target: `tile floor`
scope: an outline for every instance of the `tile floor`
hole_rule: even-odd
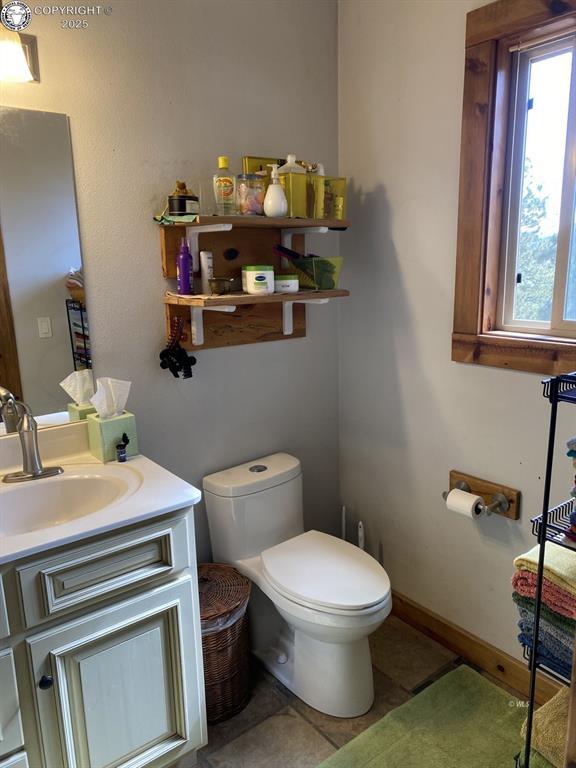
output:
[[[392,615],[371,638],[372,657],[374,666],[375,700],[373,708],[365,715],[359,718],[344,720],[323,715],[299,700],[270,675],[258,666],[255,670],[255,684],[252,699],[246,708],[234,718],[209,728],[209,744],[199,754],[198,768],[314,768],[338,749],[393,709],[399,706],[432,682],[462,662],[456,655]]]

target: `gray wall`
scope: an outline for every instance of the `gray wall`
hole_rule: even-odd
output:
[[[86,272],[96,373],[133,380],[129,406],[137,414],[142,452],[196,485],[206,473],[277,450],[291,451],[304,461],[307,526],[330,531],[338,528],[337,311],[333,305],[309,308],[308,339],[202,352],[192,380],[178,381],[159,369],[157,356],[164,342],[164,313],[161,298],[166,285],[161,275],[158,231],[152,219],[177,178],[211,177],[218,154],[229,154],[237,166],[241,154],[281,154],[293,151],[302,157],[323,160],[330,171],[337,168],[337,8],[333,1],[283,0],[168,0],[124,0],[112,3],[113,16],[91,17],[88,30],[60,30],[57,17],[35,17],[28,31],[38,36],[42,83],[3,87],[2,102],[15,106],[62,112],[70,116],[77,183],[80,230]],[[198,509],[197,526],[201,557],[210,554],[204,513]],[[330,234],[326,249],[337,249],[337,237]]]
[[[371,551],[382,558],[396,590],[501,648],[518,655],[516,613],[511,600],[512,558],[534,545],[529,519],[540,512],[549,409],[541,395],[540,376],[450,362],[466,12],[481,3],[462,0],[344,0],[340,7],[340,171],[351,178],[353,228],[341,244],[346,266],[345,282],[353,293],[341,310],[341,472],[343,500],[367,521],[367,538]],[[451,468],[521,489],[523,494],[521,523],[495,517],[474,522],[447,512],[441,498]],[[554,500],[568,498],[574,471],[561,445],[576,429],[576,410],[568,408],[561,415]]]
[[[536,376],[450,362],[450,343],[454,276],[465,13],[477,3],[466,0],[347,0],[340,5],[340,171],[351,177],[351,231],[340,238],[352,297],[341,303],[340,377],[342,498],[366,520],[369,548],[383,560],[396,589],[503,649],[517,653],[510,583],[513,556],[533,545],[528,518],[540,509],[548,411]],[[96,21],[86,33],[62,33],[52,19],[34,19],[31,31],[39,36],[43,83],[4,89],[3,100],[15,105],[65,112],[71,116],[83,247],[86,258],[98,372],[133,379],[132,407],[137,413],[144,452],[194,483],[209,471],[274,450],[290,450],[304,460],[308,525],[334,531],[337,526],[338,367],[335,306],[311,308],[308,340],[200,353],[194,381],[176,381],[156,368],[156,355],[164,339],[157,231],[149,218],[177,177],[211,174],[217,154],[296,152],[302,156],[323,158],[331,170],[337,159],[336,16],[333,3],[298,0],[226,2],[166,2],[161,20],[156,1],[115,3],[113,16]],[[514,486],[523,491],[523,519],[519,524],[496,518],[473,523],[448,513],[440,500],[452,467]],[[574,472],[559,447],[555,500],[567,497]],[[576,412],[565,411],[560,438],[576,432]],[[201,554],[208,552],[204,515],[198,513]],[[275,38],[291,41],[291,57],[276,44]]]

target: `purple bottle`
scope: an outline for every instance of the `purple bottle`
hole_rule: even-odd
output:
[[[186,238],[182,238],[179,252],[176,259],[177,279],[177,286],[178,294],[183,295],[191,295],[192,291],[191,286],[191,276],[192,258]]]

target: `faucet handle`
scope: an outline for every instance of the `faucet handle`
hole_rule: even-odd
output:
[[[14,483],[50,477],[63,473],[63,469],[57,466],[51,467],[44,467],[41,460],[38,443],[38,430],[36,421],[29,406],[21,401],[14,401],[14,405],[19,421],[17,426],[22,450],[23,471],[7,474],[2,479],[3,483]]]
[[[15,401],[17,399],[11,391],[0,385],[0,405],[3,405],[11,401]]]
[[[26,403],[17,400],[14,404],[18,417],[18,432],[33,432],[37,431],[37,423],[30,408]]]

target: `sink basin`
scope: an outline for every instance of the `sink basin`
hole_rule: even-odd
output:
[[[0,536],[12,536],[42,529],[54,527],[108,508],[124,500],[138,489],[143,481],[141,475],[129,467],[118,465],[93,466],[89,465],[64,467],[64,473],[60,476],[27,482],[12,486],[4,485],[0,490]]]

